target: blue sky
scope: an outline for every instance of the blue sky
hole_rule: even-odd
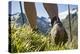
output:
[[[37,16],[42,17],[40,16],[49,17],[45,9],[44,8],[42,3],[35,3],[36,8],[37,12]],[[20,10],[20,6],[18,1],[13,1],[12,4],[12,13],[10,14],[14,14],[18,12],[22,12]],[[67,5],[68,4],[58,4],[58,9],[59,13],[63,12],[67,10],[68,10]],[[77,5],[70,5],[71,10],[72,9],[77,7]],[[24,3],[22,1],[23,11],[24,12],[25,12],[24,9]]]

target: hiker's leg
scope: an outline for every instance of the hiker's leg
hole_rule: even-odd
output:
[[[24,2],[24,6],[25,10],[27,16],[32,29],[35,29],[36,27],[36,13],[35,4],[31,2]]]
[[[44,6],[50,18],[53,18],[54,16],[58,17],[58,8],[57,4],[55,4],[43,3]]]

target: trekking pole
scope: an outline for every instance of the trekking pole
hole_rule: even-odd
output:
[[[72,34],[71,25],[71,21],[70,10],[70,5],[68,3],[68,9],[69,17],[69,21],[70,33],[70,38],[71,40],[69,41],[72,41]]]
[[[24,20],[23,11],[21,1],[19,2],[21,11],[21,17],[23,21],[23,25],[24,24]]]
[[[10,0],[8,4],[9,14],[8,13],[9,17],[9,37],[7,38],[9,38],[8,42],[9,40],[8,51],[9,52],[11,52],[11,38],[12,40],[11,35],[11,18],[12,6],[12,2]]]

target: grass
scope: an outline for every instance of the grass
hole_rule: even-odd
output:
[[[16,28],[15,26],[11,28],[11,34],[10,32],[9,36],[11,39],[11,53],[25,52],[33,52],[42,51],[46,51],[59,50],[73,49],[77,48],[77,45],[75,41],[74,43],[74,41],[68,44],[66,44],[63,46],[61,46],[53,44],[52,43],[49,35],[46,35],[39,32],[33,31],[31,30],[30,26],[24,26]]]

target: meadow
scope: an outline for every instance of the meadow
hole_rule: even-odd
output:
[[[62,50],[76,49],[78,48],[76,43],[76,39],[73,39],[72,42],[68,43],[64,44],[66,45],[63,45],[59,46],[61,45],[56,45],[51,42],[50,35],[46,35],[38,31],[32,31],[32,30],[29,25],[25,26],[27,25],[24,25],[20,27],[16,28],[15,24],[14,26],[11,26],[11,33],[9,33],[9,38],[11,38],[11,43],[8,44],[11,44],[11,53],[25,52],[32,52],[45,51],[49,51]]]

